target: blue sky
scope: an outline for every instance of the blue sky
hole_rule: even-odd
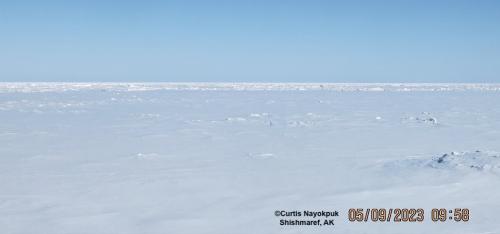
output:
[[[0,81],[160,81],[287,82],[500,82],[500,1],[489,0],[409,1],[293,1],[252,0],[232,1],[20,1],[0,1]]]

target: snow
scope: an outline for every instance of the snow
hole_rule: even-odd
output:
[[[1,233],[217,233],[500,233],[500,225],[497,215],[500,205],[500,84],[329,84],[175,83],[0,83],[0,220]],[[347,218],[348,208],[422,208],[427,211],[424,223],[350,223]],[[302,226],[280,226],[275,210],[340,211],[334,227]],[[466,223],[447,222],[435,223],[430,220],[431,208],[470,208],[471,220]]]

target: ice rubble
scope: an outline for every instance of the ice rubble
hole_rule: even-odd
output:
[[[67,91],[90,90],[113,91],[143,91],[166,90],[264,90],[280,90],[284,91],[297,90],[301,91],[312,90],[354,91],[372,91],[376,92],[385,91],[462,91],[466,90],[489,91],[500,91],[500,84],[487,84],[483,83],[479,84],[471,83],[203,83],[199,82],[187,83],[182,83],[178,82],[172,83],[99,83],[80,83],[58,82],[36,82],[32,83],[16,82],[12,83],[4,82],[0,84],[0,93],[17,92],[56,92]]]
[[[484,151],[476,150],[474,151],[452,152],[443,154],[439,156],[423,157],[410,157],[405,159],[387,162],[385,163],[385,167],[402,168],[414,168],[421,167],[442,170],[472,170],[470,171],[496,172],[500,171],[500,153],[493,151]]]

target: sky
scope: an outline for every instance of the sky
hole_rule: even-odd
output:
[[[500,1],[491,0],[345,1],[293,0],[185,1],[49,1],[20,1],[0,1],[0,81],[128,82],[489,82],[500,82]]]

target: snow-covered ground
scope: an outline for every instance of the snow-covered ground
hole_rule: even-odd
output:
[[[38,84],[20,83],[1,83],[0,88],[0,233],[24,234],[29,233],[117,233],[121,234],[152,233],[192,234],[279,233],[500,233],[500,85],[474,84],[232,84],[137,84],[97,83],[89,84],[53,83]],[[348,208],[425,208],[425,221],[421,223],[348,222]],[[275,217],[275,210],[340,211],[340,216],[335,218],[335,226],[279,226],[279,219],[296,217]],[[471,213],[469,222],[432,222],[430,216],[431,208],[469,208]]]

